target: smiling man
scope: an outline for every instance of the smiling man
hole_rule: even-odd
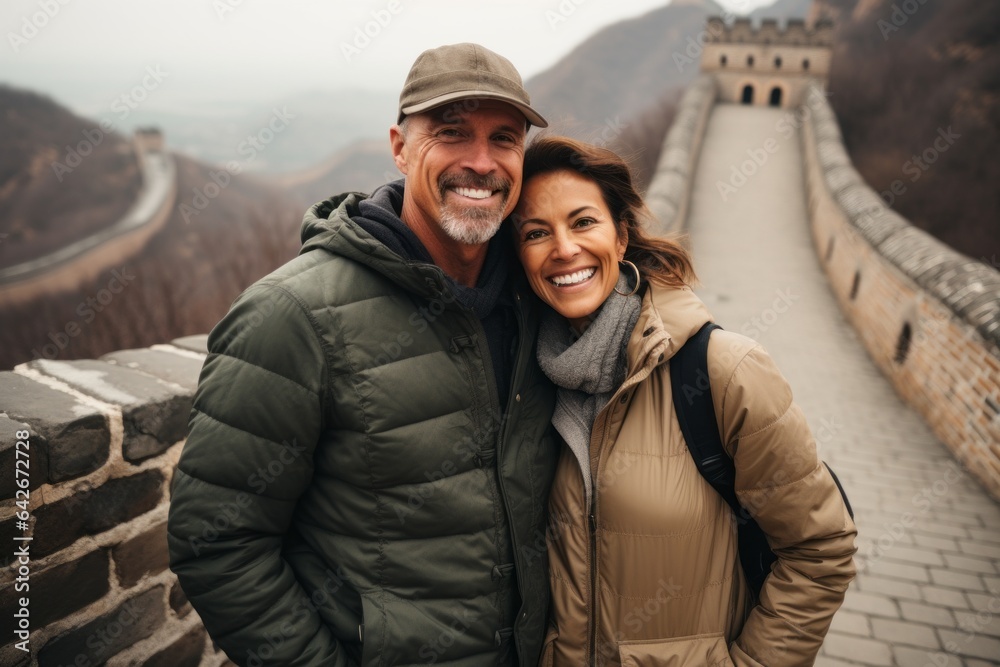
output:
[[[511,62],[476,44],[459,44],[425,51],[414,63],[400,97],[398,124],[390,129],[391,151],[405,179],[384,185],[369,196],[350,193],[316,204],[305,214],[301,255],[248,289],[212,333],[191,420],[191,431],[174,475],[169,522],[170,565],[215,642],[239,665],[535,665],[542,645],[548,600],[545,545],[545,506],[557,455],[549,425],[554,396],[535,359],[535,299],[512,264],[508,235],[496,233],[520,196],[525,135],[530,125],[545,127]]]

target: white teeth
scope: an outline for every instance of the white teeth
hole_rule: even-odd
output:
[[[557,285],[562,286],[577,284],[585,281],[592,277],[597,270],[594,268],[587,268],[568,275],[558,276],[553,276],[550,280]]]
[[[479,189],[460,187],[455,189],[456,194],[475,199],[485,199],[492,195],[492,191],[485,189]]]

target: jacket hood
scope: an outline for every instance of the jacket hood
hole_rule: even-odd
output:
[[[629,369],[630,376],[641,366],[659,364],[667,361],[706,323],[713,319],[709,310],[689,287],[674,288],[660,285],[650,282],[642,301],[642,308],[628,345]]]
[[[447,280],[443,272],[436,265],[406,259],[392,251],[353,220],[352,216],[362,215],[358,205],[369,196],[355,191],[329,198],[310,207],[304,216],[301,228],[301,248],[299,254],[321,250],[361,263],[383,274],[408,290],[429,298],[434,298],[447,288]]]

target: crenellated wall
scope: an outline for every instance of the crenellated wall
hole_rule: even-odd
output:
[[[821,90],[814,86],[807,94],[804,107],[803,142],[808,203],[815,248],[837,299],[874,361],[906,401],[921,413],[934,432],[995,499],[1000,500],[1000,272],[953,250],[890,210],[854,169],[842,141],[836,117]]]
[[[0,562],[0,608],[4,609],[2,665],[154,665],[174,667],[229,664],[224,654],[216,650],[168,567],[166,529],[170,481],[184,441],[195,387],[205,354],[205,336],[194,336],[146,349],[112,352],[99,360],[61,361],[37,360],[0,374],[0,501]],[[11,621],[26,603],[30,653],[19,650]],[[28,477],[15,476],[16,468],[24,469],[26,460]],[[17,554],[26,544],[28,557]]]

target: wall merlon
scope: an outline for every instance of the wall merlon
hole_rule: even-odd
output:
[[[31,449],[44,451],[47,461],[49,482],[59,482],[84,475],[97,469],[108,460],[111,435],[107,417],[95,408],[66,393],[60,392],[15,372],[1,372],[0,377],[0,411],[16,422],[26,423],[41,437],[31,440]]]
[[[95,360],[62,361],[36,360],[27,364],[27,368],[61,381],[79,392],[120,408],[124,427],[123,453],[126,460],[135,463],[159,454],[186,436],[187,418],[191,408],[193,391],[179,385],[121,365]],[[178,357],[182,364],[190,360]]]

